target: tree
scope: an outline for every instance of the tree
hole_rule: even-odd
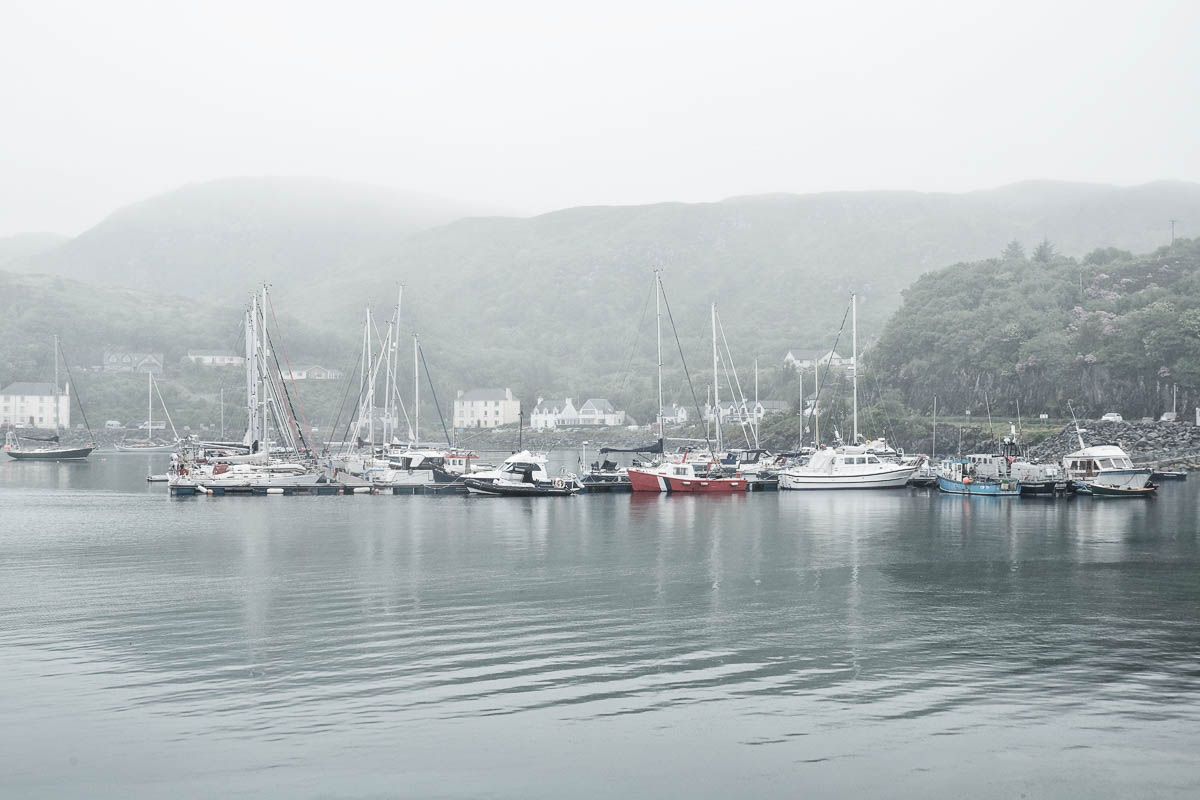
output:
[[[1037,246],[1033,252],[1033,260],[1040,263],[1046,264],[1053,260],[1056,254],[1056,250],[1054,246],[1047,238],[1044,238]]]
[[[1018,240],[1014,239],[1007,244],[1002,253],[1003,260],[1025,260],[1025,252],[1022,244]]]

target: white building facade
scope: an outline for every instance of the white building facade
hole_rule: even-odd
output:
[[[609,426],[619,426],[625,424],[625,412],[616,410],[607,399],[599,398],[590,398],[579,408],[579,424],[584,425]]]
[[[541,430],[563,427],[588,426],[620,426],[625,424],[626,418],[625,412],[616,410],[608,400],[601,398],[590,398],[576,408],[572,398],[561,400],[549,400],[539,397],[537,405],[530,416],[531,428]]]
[[[14,382],[0,390],[0,424],[22,427],[53,428],[56,422],[55,405],[57,404],[57,423],[60,428],[69,428],[71,407],[68,383],[61,392],[56,392],[53,383]]]
[[[186,358],[194,363],[200,364],[206,366],[242,366],[245,362],[245,357],[226,352],[204,351],[189,350],[187,354]]]
[[[517,423],[521,413],[521,401],[514,398],[510,388],[502,389],[476,389],[467,391],[459,390],[454,403],[453,421],[454,428],[486,428]]]
[[[538,430],[546,430],[561,427],[577,425],[579,420],[579,412],[570,397],[563,400],[549,400],[539,397],[537,405],[530,415],[531,428]]]
[[[837,368],[848,368],[853,366],[854,362],[853,357],[847,358],[842,356],[835,351],[807,350],[796,348],[788,351],[784,358],[784,365],[804,370],[827,365]]]

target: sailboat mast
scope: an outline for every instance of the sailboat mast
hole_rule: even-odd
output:
[[[258,438],[256,434],[256,399],[254,389],[255,344],[252,323],[252,309],[247,309],[245,317],[245,350],[247,415],[247,444],[252,445]]]
[[[59,386],[58,363],[59,340],[57,334],[54,337],[54,426],[56,434],[60,426],[59,406]]]
[[[852,438],[852,443],[857,445],[859,436],[858,423],[858,360],[857,337],[856,308],[856,294],[852,293],[851,300],[852,324],[852,382],[853,386],[852,417],[853,421]]]
[[[819,397],[820,361],[818,360],[814,372],[814,403],[813,407],[814,425],[814,444],[816,449],[820,449],[820,424]]]
[[[714,302],[711,306],[712,334],[713,366],[713,416],[715,432],[716,446],[718,453],[722,450],[722,437],[719,392],[719,361],[716,331],[716,306]]]
[[[414,369],[414,391],[413,395],[414,399],[414,419],[413,424],[414,444],[419,443],[419,335],[414,332],[413,337]]]
[[[374,456],[374,445],[375,441],[373,425],[374,415],[375,387],[375,360],[373,356],[371,335],[372,319],[370,307],[368,304],[366,315],[367,323],[366,329],[367,354],[366,354],[369,372],[367,413],[368,417],[368,438],[371,456]]]
[[[152,373],[148,371],[147,375],[148,379],[147,397],[148,403],[148,426],[146,438],[149,441],[152,437],[153,426],[152,417],[152,397],[153,385]]]
[[[658,396],[658,429],[660,438],[664,437],[663,424],[663,409],[662,370],[663,365],[661,339],[661,295],[662,291],[661,278],[661,270],[655,270],[656,325],[657,345]]]
[[[754,362],[755,376],[755,399],[753,419],[753,427],[755,444],[755,448],[759,449],[759,393],[758,370],[758,359],[756,358]]]
[[[933,408],[933,427],[931,451],[931,457],[936,460],[937,456],[936,449],[937,425],[937,399],[934,395]]]
[[[262,441],[269,455],[270,449],[269,436],[268,397],[266,389],[269,368],[267,360],[267,347],[265,317],[267,306],[267,289],[265,284],[262,289],[262,302],[255,319],[258,324],[258,356],[259,361],[258,372],[258,379],[262,386],[261,392],[262,396],[261,402],[262,412],[261,429]]]

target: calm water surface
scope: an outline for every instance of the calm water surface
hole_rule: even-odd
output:
[[[1155,501],[961,499],[924,492],[790,493],[730,497],[588,496],[566,499],[371,497],[170,498],[143,476],[164,470],[165,458],[109,453],[84,464],[0,464],[0,795],[16,797],[525,797],[646,796],[1194,797],[1200,794],[1200,481],[1166,485]]]

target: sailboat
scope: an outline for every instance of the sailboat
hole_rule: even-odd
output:
[[[169,476],[171,495],[190,495],[201,491],[291,487],[313,485],[326,482],[316,465],[307,436],[295,414],[295,401],[275,360],[271,338],[266,326],[267,290],[264,286],[261,299],[255,293],[244,319],[246,348],[247,430],[241,443],[189,441],[173,456]]]
[[[783,470],[779,476],[779,488],[785,490],[840,489],[879,489],[904,487],[917,471],[919,463],[898,463],[880,457],[881,441],[859,444],[857,387],[858,367],[856,310],[856,295],[851,294],[853,368],[852,445],[820,449],[812,455],[807,464]]]
[[[731,477],[722,475],[720,461],[711,450],[706,461],[689,458],[689,451],[685,450],[682,454],[665,460],[655,465],[630,467],[627,471],[633,492],[684,493],[734,493],[747,491],[747,480],[739,473]],[[655,270],[658,370],[658,388],[659,404],[657,420],[660,436],[663,428],[662,354],[661,337],[661,302],[665,298],[660,271]]]
[[[147,423],[147,436],[145,440],[127,443],[121,442],[114,445],[118,451],[127,452],[149,453],[160,452],[173,452],[176,448],[179,437],[167,413],[167,420],[171,423],[172,431],[175,437],[174,443],[163,443],[155,441],[152,437],[153,429],[153,394],[155,387],[152,373],[148,373],[147,400],[148,406]],[[164,412],[166,411],[164,402]]]
[[[54,335],[54,434],[48,437],[27,435],[21,437],[13,431],[6,432],[4,449],[8,456],[16,460],[29,460],[54,461],[86,459],[95,448],[94,438],[80,402],[80,410],[91,441],[88,445],[80,447],[49,446],[26,448],[22,446],[21,439],[59,444],[59,431],[60,427],[58,358],[61,347],[58,336]],[[68,380],[70,377],[69,365],[67,366]]]

